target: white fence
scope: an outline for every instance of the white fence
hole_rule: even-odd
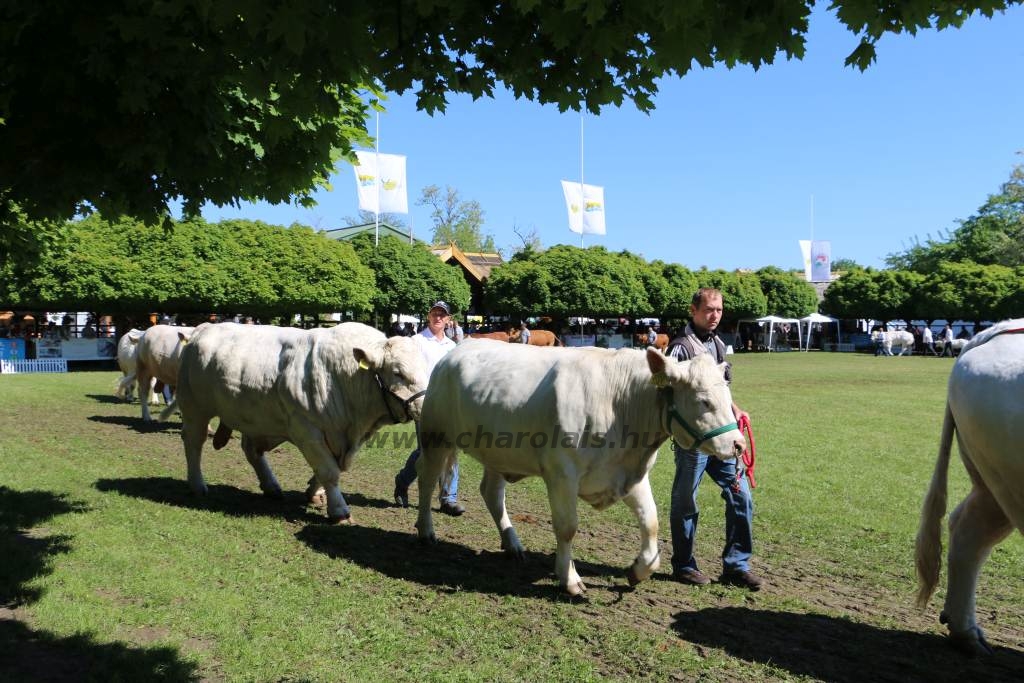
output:
[[[29,373],[67,373],[67,360],[60,358],[47,358],[45,359],[23,360],[0,360],[0,373],[6,374]]]

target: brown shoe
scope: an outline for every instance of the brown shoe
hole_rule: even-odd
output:
[[[695,585],[707,585],[712,581],[698,569],[688,568],[672,573],[673,579],[684,584]]]
[[[749,571],[741,570],[733,571],[723,572],[719,580],[722,583],[746,588],[751,591],[757,591],[761,589],[763,582],[761,578]]]

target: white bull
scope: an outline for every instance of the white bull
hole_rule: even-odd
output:
[[[147,329],[137,343],[135,379],[137,383],[139,396],[150,395],[153,384],[158,380],[171,387],[176,386],[181,352],[183,347],[194,331],[195,327],[180,327],[165,325],[156,325]],[[153,422],[149,406],[150,401],[140,401],[142,408],[142,417],[145,422]],[[122,392],[122,386],[130,385],[133,377],[127,376],[119,382],[118,392]]]
[[[279,498],[283,493],[264,453],[288,440],[303,453],[314,474],[306,495],[316,499],[320,487],[325,488],[328,515],[333,523],[350,520],[350,511],[339,487],[340,473],[348,470],[359,445],[382,425],[418,419],[428,378],[422,354],[412,338],[398,337],[387,339],[383,333],[361,323],[345,323],[329,329],[302,330],[291,328],[224,323],[200,326],[182,352],[176,399],[182,418],[182,433],[190,486],[196,494],[208,493],[201,469],[201,456],[211,418],[220,417],[219,433],[221,446],[232,428],[241,432],[243,452],[256,473],[264,494]]]
[[[430,503],[433,486],[460,448],[485,465],[480,491],[499,530],[502,548],[521,560],[524,552],[505,507],[505,485],[527,476],[542,476],[547,488],[556,540],[556,575],[562,588],[574,596],[586,589],[572,562],[571,550],[578,523],[576,501],[579,497],[600,510],[621,499],[638,516],[641,533],[641,550],[627,573],[631,585],[649,577],[659,566],[657,513],[648,478],[660,445],[671,436],[687,447],[702,443],[701,450],[727,460],[742,454],[745,442],[736,425],[724,372],[707,354],[687,362],[668,361],[658,350],[546,348],[466,341],[440,361],[433,372],[422,412],[418,531],[421,540],[434,540]]]
[[[970,492],[949,517],[948,589],[940,621],[947,624],[954,644],[972,654],[991,652],[976,621],[975,595],[979,570],[992,548],[1015,528],[1024,534],[1024,351],[1024,318],[1000,323],[974,337],[964,348],[953,367],[948,384],[947,402],[939,452],[931,483],[924,502],[916,544],[916,563],[919,582],[918,605],[923,608],[937,587],[941,562],[941,521],[946,509],[947,474],[953,436],[955,432],[960,454],[973,486]]]
[[[915,341],[913,334],[907,331],[902,330],[890,331],[883,331],[879,330],[872,334],[872,340],[877,342],[881,340],[884,354],[888,356],[893,356],[893,347],[899,348],[899,352],[897,355],[901,356],[905,353],[912,354],[914,349]]]
[[[116,393],[119,397],[129,402],[133,400],[135,389],[135,377],[138,342],[144,334],[143,330],[131,329],[119,339],[117,346],[117,362],[124,378],[131,378],[123,382],[119,381],[117,386]]]

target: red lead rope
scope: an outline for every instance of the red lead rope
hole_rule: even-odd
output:
[[[739,429],[745,436],[749,447],[743,451],[742,460],[750,487],[755,489],[756,485],[754,475],[756,455],[756,449],[750,421],[748,416],[744,415],[739,421]]]

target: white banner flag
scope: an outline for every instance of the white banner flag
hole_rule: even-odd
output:
[[[799,243],[801,251],[806,281],[810,282],[812,281],[811,240],[799,240]]]
[[[603,187],[583,184],[581,193],[581,183],[561,180],[567,207],[570,231],[580,234],[606,234],[604,194]]]
[[[360,209],[376,213],[408,213],[406,177],[406,159],[405,155],[379,154],[372,151],[357,150],[358,164],[354,166]]]
[[[811,280],[815,282],[829,282],[831,278],[831,266],[830,241],[813,241],[811,247],[812,269],[812,276]]]

